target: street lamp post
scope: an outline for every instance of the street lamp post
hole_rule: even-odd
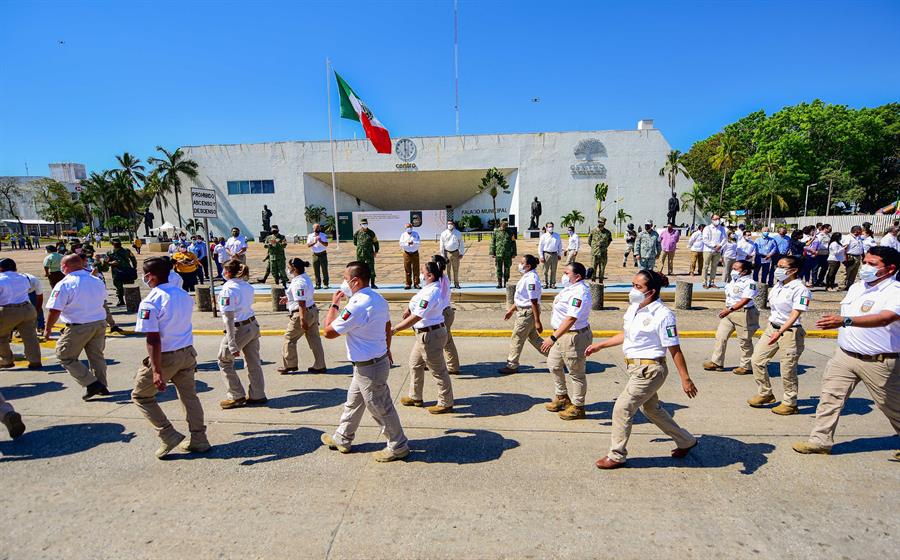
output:
[[[807,211],[808,203],[808,199],[809,191],[810,187],[816,186],[818,185],[817,181],[816,183],[813,183],[806,186],[806,190],[803,215],[805,218],[808,214],[808,209]]]

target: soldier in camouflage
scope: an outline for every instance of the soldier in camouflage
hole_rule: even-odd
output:
[[[591,249],[592,263],[592,273],[591,280],[603,283],[608,257],[608,248],[612,241],[612,235],[611,231],[605,228],[606,218],[601,216],[597,221],[597,227],[591,230],[588,239],[588,243]]]
[[[490,256],[494,257],[495,261],[497,278],[497,288],[501,288],[505,286],[510,276],[510,269],[513,257],[517,256],[516,244],[508,229],[508,223],[506,219],[500,221],[500,227],[495,229],[492,235],[490,247]]]
[[[268,261],[266,272],[261,282],[265,282],[271,273],[276,284],[281,284],[285,287],[289,280],[286,273],[286,262],[285,249],[287,245],[287,240],[285,236],[280,233],[277,225],[272,225],[270,235],[265,238],[265,245],[267,252],[266,260]]]
[[[371,273],[371,288],[377,289],[375,282],[376,273],[375,270],[375,256],[379,250],[379,243],[376,234],[368,228],[368,223],[366,218],[360,219],[360,229],[354,233],[353,241],[356,248],[356,252],[357,260],[367,264]]]

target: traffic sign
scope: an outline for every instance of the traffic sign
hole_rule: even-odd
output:
[[[210,189],[191,188],[192,208],[194,218],[217,218],[217,201],[215,191]]]

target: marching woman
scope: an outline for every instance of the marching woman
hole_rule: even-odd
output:
[[[689,398],[696,396],[697,390],[689,375],[678,337],[675,314],[659,300],[661,288],[668,286],[668,278],[654,271],[641,270],[634,276],[629,297],[630,304],[624,316],[624,332],[589,346],[584,354],[588,356],[602,349],[622,345],[629,376],[626,386],[615,402],[612,417],[612,442],[608,455],[598,460],[595,465],[601,469],[612,469],[624,466],[627,455],[626,447],[630,435],[635,413],[640,408],[644,416],[674,440],[676,447],[671,453],[672,458],[684,458],[697,443],[696,438],[678,425],[660,405],[657,393],[665,382],[668,372],[665,354],[668,348],[680,376],[682,388]]]
[[[804,349],[805,331],[801,324],[801,314],[808,309],[811,297],[810,291],[799,278],[800,266],[800,259],[786,255],[778,261],[774,276],[776,281],[775,286],[769,291],[768,300],[770,308],[769,323],[756,345],[752,358],[753,374],[758,386],[758,393],[747,401],[751,407],[760,408],[775,402],[768,373],[768,362],[781,349],[780,371],[783,384],[783,398],[780,404],[771,409],[774,414],[789,415],[798,413],[797,404],[798,387],[797,368],[798,360]]]
[[[459,374],[459,355],[452,334],[451,329],[455,319],[455,311],[451,304],[451,294],[450,283],[446,273],[446,269],[448,262],[442,255],[434,255],[431,260],[440,266],[441,276],[439,280],[440,286],[440,290],[443,300],[441,304],[443,311],[444,322],[447,329],[447,341],[444,347],[444,354],[448,369],[448,374],[453,375]]]
[[[232,259],[223,264],[223,275],[226,281],[221,290],[219,298],[219,304],[225,326],[225,335],[222,341],[218,357],[218,365],[223,374],[228,388],[225,400],[220,402],[221,409],[229,409],[266,403],[265,385],[260,355],[260,329],[252,309],[254,294],[252,286],[247,282],[250,272],[248,266],[237,259]],[[239,377],[235,369],[234,358],[243,354],[249,378],[249,387],[246,393]]]
[[[717,329],[715,346],[710,359],[702,365],[705,371],[722,371],[729,337],[732,332],[736,333],[742,352],[739,366],[733,370],[733,374],[744,375],[752,373],[751,360],[753,352],[753,337],[759,326],[759,314],[753,300],[757,293],[757,285],[751,276],[752,264],[745,260],[738,260],[731,265],[730,281],[726,286],[725,303],[726,307],[719,313],[720,321]]]
[[[426,365],[437,381],[439,394],[437,404],[426,409],[433,414],[452,413],[454,401],[451,382],[443,352],[447,339],[447,331],[441,306],[444,301],[440,288],[440,280],[443,275],[441,268],[435,261],[429,261],[422,266],[422,288],[411,300],[402,320],[391,331],[392,335],[412,326],[417,336],[409,358],[409,365],[412,375],[408,397],[401,397],[401,405],[423,407],[423,397],[424,373]]]
[[[831,236],[828,246],[827,267],[827,271],[825,277],[825,283],[826,291],[837,291],[836,276],[841,264],[846,260],[846,250],[841,241],[842,234],[839,232],[834,232]]]
[[[293,277],[286,291],[286,296],[282,297],[280,303],[287,305],[289,313],[289,324],[285,332],[282,350],[282,366],[277,369],[278,373],[283,374],[298,371],[297,341],[304,335],[313,354],[314,363],[306,372],[313,373],[326,373],[324,351],[319,332],[319,313],[314,301],[314,292],[313,283],[305,271],[309,263],[299,258],[293,258],[288,263],[289,271]]]
[[[533,255],[528,254],[521,257],[518,267],[522,277],[517,281],[513,304],[507,309],[504,319],[508,320],[515,314],[515,319],[506,366],[497,370],[503,374],[513,374],[518,372],[520,358],[525,342],[528,341],[533,347],[546,356],[541,347],[543,340],[540,335],[543,329],[540,307],[542,288],[537,271],[538,259]]]
[[[201,266],[200,262],[195,254],[189,251],[186,245],[180,245],[178,251],[171,256],[174,263],[174,269],[181,277],[183,281],[182,289],[189,292],[193,292],[197,282],[197,273]]]

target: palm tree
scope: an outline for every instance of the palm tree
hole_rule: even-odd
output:
[[[783,195],[793,190],[787,186],[778,184],[778,179],[784,170],[783,166],[770,151],[762,163],[761,168],[755,175],[751,183],[754,192],[748,197],[748,202],[757,207],[767,205],[767,215],[766,224],[771,224],[773,204],[777,204],[781,211],[788,209],[788,204]]]
[[[130,179],[133,188],[138,186],[146,181],[146,176],[144,172],[145,166],[141,164],[140,159],[136,158],[126,151],[120,156],[115,156],[120,166],[120,170]]]
[[[496,168],[492,167],[486,173],[481,182],[476,188],[476,192],[479,194],[486,192],[492,197],[493,219],[494,227],[498,226],[496,211],[496,198],[501,192],[509,194],[509,186],[505,176]]]
[[[621,227],[629,220],[633,217],[622,208],[620,208],[617,213],[614,221],[617,225],[617,231],[621,231]]]
[[[319,223],[327,213],[325,207],[317,205],[307,205],[304,210],[305,219],[307,223],[312,224]]]
[[[92,217],[90,204],[99,204],[105,222],[111,217],[110,206],[111,198],[110,171],[105,170],[101,172],[92,172],[87,179],[83,179],[79,182],[83,188],[80,198],[85,207],[86,214]]]
[[[194,218],[191,218],[186,222],[185,227],[190,231],[192,235],[197,233],[199,231],[204,230],[204,225],[202,220]]]
[[[685,208],[689,206],[692,208],[692,229],[696,222],[696,216],[698,209],[701,213],[705,211],[708,203],[708,198],[699,185],[695,183],[693,186],[692,190],[683,193],[681,197],[682,204]]]
[[[143,190],[145,197],[144,199],[148,207],[155,200],[159,215],[160,224],[165,223],[163,208],[169,206],[167,197],[171,192],[169,185],[165,182],[161,180],[160,176],[156,169],[147,175]]]
[[[720,189],[719,204],[719,211],[722,211],[724,188],[728,171],[734,168],[736,159],[741,153],[740,146],[736,137],[729,135],[724,135],[721,139],[715,154],[707,160],[714,170],[722,172],[722,180]]]
[[[171,153],[159,145],[155,148],[164,156],[163,158],[149,157],[147,162],[156,166],[155,171],[159,173],[162,182],[166,184],[168,191],[174,194],[179,229],[183,225],[179,199],[182,183],[179,174],[194,180],[198,175],[198,164],[192,160],[186,159],[180,148]]]
[[[599,218],[601,214],[602,210],[602,205],[606,198],[609,190],[609,185],[605,183],[599,183],[595,185],[594,195],[596,203],[597,218]]]
[[[678,175],[680,174],[687,179],[691,178],[685,166],[685,154],[677,150],[672,150],[667,154],[664,166],[659,171],[659,177],[667,177],[668,182],[672,195],[675,195],[676,180]]]
[[[325,215],[324,219],[324,223],[322,226],[326,234],[331,235],[333,239],[336,238],[336,223],[334,215]]]
[[[135,190],[131,175],[120,169],[115,169],[110,174],[110,180],[108,184],[109,191],[108,198],[119,216],[129,219],[133,219],[139,205],[139,196]]]
[[[575,209],[561,218],[561,226],[566,227],[576,227],[585,221],[585,217],[579,210]]]

